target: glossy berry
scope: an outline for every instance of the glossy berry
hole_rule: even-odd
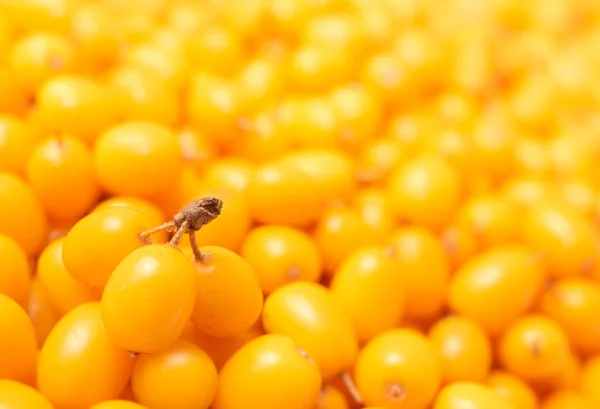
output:
[[[152,353],[163,350],[173,344],[180,336],[192,313],[196,297],[193,265],[180,251],[167,244],[154,244],[139,248],[128,255],[116,266],[107,283],[101,301],[103,322],[110,339],[119,347],[132,352]]]
[[[11,172],[19,176],[24,177],[29,156],[37,144],[38,138],[34,131],[26,122],[22,121],[15,116],[4,115],[0,117],[0,171],[6,171]]]
[[[477,407],[493,409],[514,409],[512,405],[501,396],[493,392],[490,388],[476,383],[466,382],[455,382],[443,388],[437,396],[433,409],[454,409],[465,405],[473,407]]]
[[[309,356],[304,352],[287,336],[278,334],[268,334],[252,340],[235,353],[222,369],[219,375],[219,383],[213,405],[214,409],[241,409],[247,407],[248,402],[261,402],[261,406],[267,409],[278,409],[285,406],[292,400],[298,409],[311,409],[316,401],[321,385],[321,375],[317,367]],[[295,382],[288,382],[291,378]]]
[[[489,376],[486,382],[489,388],[507,400],[515,408],[530,409],[534,409],[538,408],[538,398],[533,390],[529,385],[519,378],[507,372],[499,371],[493,371]]]
[[[24,251],[15,240],[3,234],[0,234],[0,271],[2,271],[2,275],[0,275],[0,293],[7,295],[18,303],[24,308],[27,306],[28,296],[30,290],[31,280],[31,275],[29,262],[27,256]]]
[[[4,407],[11,409],[29,408],[46,409],[53,409],[52,404],[40,393],[35,389],[25,384],[9,379],[0,379],[0,404]]]

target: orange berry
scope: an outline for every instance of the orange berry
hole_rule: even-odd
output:
[[[244,159],[232,158],[218,158],[210,163],[202,173],[201,184],[205,189],[221,190],[229,190],[234,193],[244,193],[248,188],[251,177],[255,167],[252,163]]]
[[[63,263],[63,253],[65,238],[61,237],[50,243],[43,251],[38,259],[37,268],[37,278],[40,284],[48,293],[48,297],[52,305],[57,311],[60,317],[65,314],[78,305],[99,299],[99,297],[93,289],[85,283],[77,280],[68,272]]]
[[[16,117],[5,115],[0,116],[0,171],[8,171],[24,178],[26,172],[27,162],[30,154],[34,149],[38,141],[37,137],[28,124]]]
[[[528,208],[532,206],[548,200],[556,200],[558,197],[557,193],[554,187],[543,179],[535,176],[527,176],[523,177],[510,178],[502,188],[502,193],[521,207]]]
[[[232,356],[222,369],[219,375],[219,383],[213,405],[214,409],[239,409],[246,408],[249,402],[261,402],[262,409],[279,409],[288,405],[292,400],[298,409],[312,409],[318,395],[321,385],[321,375],[311,359],[288,337],[280,334],[269,334],[257,338],[247,343]],[[288,382],[291,378],[295,382]]]
[[[460,191],[460,183],[457,173],[446,163],[441,158],[431,157],[419,157],[411,160],[391,174],[388,188],[390,196],[398,217],[406,221],[433,228],[440,228],[450,220],[458,203]]]
[[[316,195],[316,189],[310,176],[289,164],[273,162],[259,166],[250,179],[246,195],[251,216],[256,221],[267,224],[278,224],[296,227],[304,227],[315,221],[321,212],[321,198]]]
[[[114,343],[121,348],[135,352],[150,353],[166,349],[180,337],[192,313],[196,297],[194,271],[192,264],[180,251],[167,244],[151,244],[133,251],[118,264],[109,278],[101,299],[102,317],[107,334]]]
[[[92,162],[92,154],[89,148],[81,141],[68,135],[49,138],[39,143],[30,155],[27,170],[27,178],[32,188],[42,203],[49,217],[54,220],[63,221],[77,220],[87,212],[96,201],[99,194],[99,188],[95,178]]]
[[[8,236],[15,240],[29,256],[37,254],[41,251],[47,240],[48,226],[43,207],[33,190],[27,183],[20,178],[10,173],[4,172],[0,172],[0,233]]]
[[[538,409],[538,399],[532,388],[519,378],[507,372],[499,371],[493,371],[489,376],[486,383],[488,387],[499,395],[503,397],[516,409]]]
[[[400,164],[405,162],[408,154],[400,142],[395,139],[389,137],[374,140],[363,147],[359,154],[357,161],[357,172],[356,177],[358,181],[364,184],[373,184],[377,186],[384,185],[388,181],[391,171]]]
[[[53,407],[47,399],[35,389],[30,386],[8,379],[0,379],[0,405],[9,409],[31,408],[42,409],[53,409]]]
[[[233,31],[222,26],[216,25],[204,29],[201,36],[194,36],[189,39],[188,50],[190,57],[190,64],[195,70],[222,75],[228,75],[238,68],[244,57],[244,47],[243,40]]]
[[[489,175],[495,180],[503,178],[507,176],[514,170],[515,164],[515,148],[517,141],[516,133],[513,129],[510,121],[502,111],[497,112],[492,110],[475,123],[475,128],[472,137],[478,159],[478,164]]]
[[[65,409],[87,407],[106,400],[118,398],[130,378],[134,360],[130,354],[114,345],[106,332],[101,318],[100,303],[94,302],[78,306],[62,318],[52,330],[42,348],[39,357],[37,383],[39,389],[54,405]]]
[[[24,251],[15,240],[8,236],[0,233],[0,270],[2,273],[0,276],[0,293],[4,294],[8,296],[18,303],[24,308],[27,306],[31,282],[31,277],[30,266],[28,258]]]
[[[404,312],[404,283],[401,266],[389,251],[375,247],[364,247],[351,254],[339,267],[330,284],[331,293],[338,301],[349,316],[351,320],[358,338],[360,342],[368,341],[381,332],[395,327],[399,324]]]
[[[56,75],[66,73],[73,71],[75,63],[75,50],[72,44],[68,40],[62,36],[50,33],[34,33],[23,37],[15,44],[11,53],[9,65],[16,74],[17,80],[22,88],[29,93],[33,93],[46,81]]]
[[[581,215],[571,209],[553,204],[547,203],[533,207],[527,214],[522,225],[523,240],[541,252],[548,260],[548,266],[553,277],[561,277],[579,275],[594,268],[597,258],[597,249],[599,237],[592,224]]]
[[[399,228],[389,240],[390,250],[399,264],[399,268],[402,273],[405,288],[406,300],[406,317],[410,319],[429,319],[438,317],[444,307],[449,275],[448,261],[440,240],[427,229],[416,227]]]
[[[3,97],[0,100],[0,110],[3,114],[20,115],[26,113],[29,108],[29,102],[27,98],[27,94],[21,88],[18,84],[16,78],[16,74],[11,70],[8,67],[0,66],[0,92]]]
[[[596,408],[596,404],[581,393],[573,391],[557,391],[546,398],[540,407],[542,409],[591,409]]]
[[[348,78],[353,62],[349,51],[339,52],[339,49],[330,47],[324,44],[309,43],[307,44],[300,44],[295,50],[290,57],[289,66],[287,70],[289,77],[290,86],[299,91],[304,92],[312,92],[321,91],[342,82]]]
[[[415,75],[404,62],[401,57],[391,52],[381,52],[376,54],[371,55],[364,64],[362,68],[361,77],[362,82],[376,93],[382,100],[396,103],[410,100],[415,94]]]
[[[514,409],[512,405],[501,396],[495,393],[488,387],[476,383],[468,382],[455,382],[444,387],[439,393],[435,401],[433,409],[454,409],[463,406],[476,408],[497,409]]]
[[[429,137],[424,143],[422,149],[424,154],[428,154],[435,155],[445,160],[457,173],[461,180],[465,181],[472,177],[479,169],[479,159],[476,153],[475,146],[470,137],[464,132],[453,130],[445,130]]]
[[[266,57],[260,57],[249,61],[241,70],[238,75],[238,83],[243,95],[244,101],[244,107],[251,113],[256,113],[276,102],[282,93],[285,79],[285,67],[281,65],[278,59]]]
[[[52,329],[58,321],[60,317],[50,298],[49,292],[42,284],[39,276],[33,279],[29,296],[29,302],[27,308],[27,312],[35,330],[37,345],[43,345],[47,337]]]
[[[343,393],[338,389],[332,386],[325,385],[321,391],[313,408],[314,409],[348,409],[349,407],[345,397]]]
[[[303,232],[292,228],[281,226],[260,226],[249,232],[243,243],[240,254],[250,265],[257,275],[263,292],[269,294],[278,288],[292,281],[309,281],[318,282],[321,276],[322,262],[318,247],[310,236]]]
[[[395,223],[392,205],[390,199],[384,190],[374,188],[370,189],[360,189],[353,198],[353,206],[361,212],[363,220],[368,226],[377,231],[381,237],[385,237],[389,236],[395,227]]]
[[[145,407],[137,403],[125,400],[109,400],[96,404],[89,409],[145,409]]]
[[[170,88],[179,90],[185,81],[188,69],[188,62],[185,55],[174,50],[161,47],[152,44],[138,43],[130,48],[125,55],[124,61],[124,65],[139,69],[155,76],[164,81]]]
[[[36,335],[32,324],[24,309],[13,300],[4,294],[0,294],[0,314],[3,318],[0,322],[0,378],[9,379],[31,384],[35,377],[35,373],[37,354]],[[0,403],[2,403],[3,394],[0,394]]]
[[[187,167],[191,167],[194,171],[199,172],[204,171],[217,156],[217,150],[215,144],[205,135],[192,128],[185,128],[178,132],[178,137],[181,148],[184,161]]]
[[[517,237],[518,233],[518,228],[514,223],[514,219],[517,213],[516,205],[508,199],[498,195],[488,194],[470,198],[462,205],[457,214],[456,219],[456,224],[465,228],[472,233],[483,248],[487,248],[502,244],[509,243]]]
[[[241,257],[232,251],[218,246],[199,247],[203,258],[193,264],[195,269],[196,283],[195,281],[196,301],[191,318],[194,325],[203,332],[213,337],[225,337],[234,335],[250,328],[259,318],[263,302],[263,298],[258,279],[251,266]]]
[[[129,121],[150,121],[162,125],[168,126],[176,124],[179,118],[181,108],[176,91],[172,89],[159,78],[140,69],[129,67],[120,67],[110,73],[109,83],[121,92],[123,119]]]
[[[428,336],[439,359],[443,383],[449,383],[459,381],[483,382],[487,377],[492,365],[492,347],[487,335],[483,329],[475,322],[467,318],[459,316],[450,316],[437,322],[430,330]]]
[[[115,123],[118,113],[114,98],[115,94],[111,89],[88,78],[76,76],[59,75],[47,81],[37,90],[35,108],[33,112],[33,121],[45,132],[57,132],[75,136],[90,144],[94,141],[98,134],[108,127]]]
[[[137,401],[148,407],[158,408],[187,409],[185,408],[205,409],[209,407],[216,391],[218,378],[217,371],[209,356],[201,349],[195,345],[186,341],[179,340],[174,345],[163,351],[141,356],[136,360],[131,380],[133,391]]]
[[[262,162],[276,160],[290,150],[292,143],[292,137],[289,133],[284,131],[281,126],[277,123],[273,110],[268,110],[259,114],[250,120],[241,122],[240,126],[242,133],[240,142],[231,147],[236,154],[253,161]]]
[[[499,346],[499,352],[500,360],[504,368],[527,381],[542,380],[558,376],[564,368],[569,356],[569,342],[563,331],[554,320],[541,315],[529,315],[515,321],[502,336]]]
[[[106,209],[96,211],[79,220],[67,234],[62,252],[64,264],[68,272],[75,278],[96,287],[102,288],[119,262],[134,250],[141,247],[143,243],[138,234],[150,228],[149,222],[144,215],[130,208],[124,207],[110,207]]]
[[[451,309],[460,314],[475,321],[480,325],[491,335],[496,335],[507,329],[515,320],[532,308],[536,298],[545,284],[546,274],[544,266],[528,248],[516,245],[506,245],[491,249],[474,257],[460,268],[455,274],[451,280],[448,292],[448,302]],[[511,300],[510,304],[505,302]]]
[[[73,9],[73,3],[66,0],[25,0],[16,7],[12,3],[3,1],[0,6],[5,9],[7,14],[11,19],[15,26],[25,31],[38,30],[44,30],[61,32],[66,30],[69,16]]]
[[[183,165],[183,160],[179,144],[174,134],[167,128],[148,122],[126,122],[111,128],[100,135],[94,149],[94,165],[98,179],[102,186],[113,194],[141,196],[147,196],[165,192],[180,175]]]
[[[440,385],[440,371],[435,354],[428,341],[424,336],[414,331],[406,329],[395,329],[381,333],[370,341],[359,353],[354,370],[356,385],[361,394],[366,405],[378,405],[388,408],[395,408],[425,409],[431,404]]]
[[[339,207],[335,206],[324,211],[314,231],[314,239],[319,248],[323,258],[325,273],[331,275],[335,272],[342,262],[353,252],[363,247],[381,244],[386,237],[381,237],[378,231],[368,225],[358,210],[350,207]]]
[[[580,387],[584,394],[590,398],[596,405],[600,404],[600,391],[597,386],[600,379],[600,356],[595,356],[587,361],[583,369],[582,374],[581,380]]]
[[[302,282],[295,282],[286,285],[276,290],[266,299],[263,310],[262,317],[263,326],[268,333],[277,333],[287,335],[314,360],[325,377],[337,374],[350,368],[358,351],[358,344],[355,332],[350,319],[329,290],[316,283]],[[328,340],[325,344],[322,340]]]
[[[592,280],[581,278],[566,278],[554,282],[545,292],[541,302],[541,311],[558,322],[566,333],[574,347],[579,351],[586,354],[593,353],[600,353],[600,343],[597,336],[593,335],[600,324],[600,284]]]
[[[478,249],[478,244],[474,235],[470,230],[464,227],[450,226],[442,232],[440,239],[444,248],[452,271],[454,271],[477,253]]]

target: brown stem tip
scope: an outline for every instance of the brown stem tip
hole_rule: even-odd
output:
[[[213,197],[206,197],[194,200],[185,206],[174,216],[173,220],[139,234],[140,239],[145,240],[151,235],[161,231],[168,231],[175,232],[169,243],[172,246],[177,247],[183,234],[188,234],[190,238],[190,243],[194,256],[197,261],[202,261],[202,256],[198,248],[195,235],[195,232],[199,230],[205,225],[209,223],[219,216],[221,212],[223,203],[221,199]]]

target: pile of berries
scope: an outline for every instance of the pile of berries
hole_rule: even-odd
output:
[[[0,408],[9,409],[600,409],[600,173],[596,166],[600,153],[600,1],[589,0],[0,0],[0,249]]]

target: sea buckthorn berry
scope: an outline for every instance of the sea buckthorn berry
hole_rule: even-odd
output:
[[[594,335],[600,324],[600,284],[593,280],[581,278],[566,278],[554,282],[547,288],[541,301],[541,311],[559,323],[575,348],[582,353],[586,354],[595,353],[600,353],[600,334]]]
[[[42,204],[30,186],[23,180],[17,176],[7,172],[0,172],[0,233],[8,236],[15,240],[22,248],[28,256],[38,254],[46,243],[48,230],[48,225]]]
[[[515,148],[517,139],[516,134],[511,123],[508,119],[506,113],[501,109],[492,109],[487,112],[484,111],[483,115],[480,120],[475,123],[472,138],[476,150],[476,154],[479,159],[478,164],[489,175],[495,180],[503,179],[514,171],[515,165]]]
[[[288,72],[290,86],[302,92],[312,92],[321,91],[339,83],[343,81],[347,78],[352,67],[352,59],[349,51],[341,52],[336,48],[331,48],[324,44],[316,44],[302,44],[297,47],[290,57]]]
[[[0,379],[0,405],[9,409],[31,408],[42,409],[53,409],[52,404],[40,393],[35,389],[25,384],[15,381],[7,379]]]
[[[255,168],[251,162],[241,158],[218,158],[210,163],[202,173],[201,180],[201,184],[203,188],[210,189],[229,190],[234,193],[243,193],[248,189],[249,181]]]
[[[428,341],[424,336],[414,331],[406,329],[394,329],[382,333],[375,337],[360,351],[354,370],[356,385],[366,405],[378,405],[389,408],[425,409],[431,404],[440,385],[440,371],[435,354]]]
[[[281,126],[277,123],[273,109],[269,109],[258,114],[250,120],[240,120],[239,125],[242,133],[240,142],[232,147],[234,153],[238,155],[253,161],[258,162],[272,161],[277,159],[289,151],[292,145],[292,137],[289,133],[284,131]]]
[[[581,215],[571,209],[558,205],[547,203],[543,203],[532,208],[523,221],[522,228],[523,240],[541,252],[546,257],[551,275],[558,277],[572,276],[583,274],[594,269],[598,257],[597,252],[599,237],[597,231],[593,228],[592,224]]]
[[[585,216],[595,216],[600,199],[600,198],[593,184],[584,180],[574,179],[572,180],[565,180],[558,184],[557,189],[557,194],[561,196],[566,203]]]
[[[362,148],[357,159],[357,169],[356,178],[359,183],[366,185],[370,185],[381,186],[386,184],[390,174],[393,169],[407,160],[407,153],[400,142],[390,137],[388,137],[374,140]]]
[[[96,404],[89,409],[146,409],[146,407],[134,402],[129,401],[125,400],[109,400]]]
[[[321,276],[322,262],[318,247],[312,238],[304,232],[286,226],[260,226],[249,232],[243,243],[240,254],[250,265],[258,277],[263,293],[269,294],[278,288],[292,281],[307,281],[318,282]]]
[[[297,409],[312,409],[321,387],[321,375],[318,368],[307,354],[303,351],[287,336],[278,334],[268,334],[250,341],[234,354],[223,367],[219,375],[219,383],[213,405],[214,409],[241,409],[246,408],[249,402],[261,402],[262,409],[279,409],[287,406],[292,399]],[[294,382],[287,381],[294,378]]]
[[[134,250],[142,246],[143,242],[137,235],[150,228],[149,222],[144,215],[132,209],[124,207],[111,207],[106,209],[96,211],[79,220],[68,233],[65,240],[62,256],[67,271],[75,278],[96,287],[103,287],[114,269],[122,259]]]
[[[360,342],[368,341],[381,332],[395,327],[399,324],[404,312],[404,284],[401,266],[393,256],[392,252],[382,248],[374,247],[365,247],[351,254],[340,266],[337,270],[330,285],[330,291],[350,317],[358,338]]]
[[[325,385],[321,391],[313,408],[314,409],[348,409],[349,407],[345,397],[343,393],[338,389],[332,386]]]
[[[360,29],[356,30],[359,23],[358,18],[352,14],[343,12],[341,9],[340,11],[315,16],[308,21],[302,32],[302,38],[306,43],[313,44],[325,44],[328,46],[335,47],[340,50],[351,50],[360,47],[363,33]]]
[[[27,177],[32,188],[42,203],[49,217],[54,220],[65,221],[77,220],[87,212],[96,201],[99,194],[99,188],[95,178],[92,162],[92,154],[89,148],[81,141],[69,136],[58,136],[49,138],[39,143],[30,155],[27,170]]]
[[[208,166],[217,156],[217,149],[214,143],[204,134],[192,128],[184,128],[178,132],[178,137],[181,148],[184,161],[187,167],[191,167],[195,171],[199,173],[205,170]]]
[[[176,179],[171,181],[171,183],[165,191],[151,196],[151,197],[147,199],[160,208],[163,213],[168,216],[174,216],[179,210],[183,206],[190,201],[190,197],[194,196],[200,188],[200,181],[198,176],[194,170],[188,166],[184,166]]]
[[[15,240],[5,234],[0,234],[0,270],[3,274],[0,274],[0,293],[7,295],[18,303],[24,308],[27,306],[31,282],[31,276],[29,260],[25,252]]]
[[[596,405],[600,404],[600,391],[597,386],[600,379],[600,356],[597,355],[589,359],[586,363],[584,367],[582,372],[581,383],[580,385],[581,389]]]
[[[133,391],[137,401],[150,408],[181,409],[191,408],[198,409],[205,409],[209,407],[216,391],[218,378],[217,371],[209,356],[202,349],[189,342],[180,340],[166,350],[138,357],[135,364],[131,380]]]
[[[213,73],[219,75],[228,75],[238,68],[244,56],[244,49],[243,40],[233,31],[219,25],[215,25],[204,29],[201,36],[194,36],[190,38],[187,47],[188,52],[190,56],[190,64],[193,69],[204,72]]]
[[[373,54],[364,64],[362,68],[361,77],[362,82],[376,93],[383,101],[395,103],[409,101],[416,94],[415,89],[416,82],[414,74],[407,65],[399,56],[391,52],[382,52],[377,54]]]
[[[352,201],[353,206],[361,212],[363,220],[368,226],[377,231],[380,237],[388,237],[394,229],[395,223],[393,210],[391,202],[385,190],[374,188],[362,189],[356,193]]]
[[[33,93],[47,80],[54,76],[62,73],[66,73],[74,69],[75,61],[75,51],[73,45],[65,38],[59,35],[50,33],[35,33],[22,37],[14,46],[10,57],[10,66],[17,75],[17,79],[21,87],[28,93]]]
[[[474,236],[483,248],[487,248],[498,245],[508,243],[516,239],[518,235],[518,228],[515,224],[514,219],[517,214],[517,207],[513,202],[506,198],[499,195],[489,194],[474,197],[463,203],[456,216],[456,224],[469,230]]]
[[[450,220],[458,203],[460,192],[460,183],[457,173],[440,158],[429,156],[413,158],[391,174],[388,187],[390,196],[397,214],[400,219],[427,227],[440,228]]]
[[[119,67],[110,74],[109,81],[117,90],[121,91],[122,99],[122,110],[123,119],[130,121],[148,121],[167,126],[177,124],[181,109],[176,92],[165,84],[163,80],[155,76],[140,69],[129,67]]]
[[[183,53],[178,53],[174,50],[150,44],[140,43],[130,48],[123,60],[124,65],[140,69],[160,78],[171,88],[179,90],[185,81],[187,73],[189,69],[186,57]]]
[[[29,107],[28,97],[26,93],[18,84],[15,73],[7,67],[0,66],[0,91],[3,96],[0,100],[0,110],[3,114],[18,115],[23,115],[28,111]]]
[[[471,382],[455,382],[444,387],[437,396],[433,409],[457,409],[466,405],[466,407],[494,409],[515,409],[510,403],[501,396],[493,392],[490,388],[483,385]]]
[[[441,233],[440,238],[448,259],[451,270],[453,273],[459,267],[476,254],[479,248],[478,242],[470,230],[463,227],[455,226],[450,226]]]
[[[94,150],[94,165],[98,179],[102,186],[113,194],[143,196],[148,196],[165,192],[182,171],[183,160],[177,138],[169,129],[149,122],[125,122],[109,129],[98,137]]]
[[[444,306],[449,274],[449,264],[440,240],[432,233],[424,228],[415,226],[401,228],[396,231],[388,241],[391,253],[399,263],[405,287],[406,302],[405,306],[406,317],[410,319],[429,319],[438,317]]]
[[[0,324],[0,378],[6,379],[10,379],[29,384],[32,384],[35,377],[35,373],[37,353],[36,335],[32,324],[24,309],[13,300],[6,295],[0,293],[0,313],[2,317]],[[4,395],[0,393],[0,404]]]
[[[60,316],[65,314],[77,306],[84,303],[99,300],[98,291],[93,289],[87,284],[76,279],[67,270],[63,262],[63,253],[65,238],[61,237],[50,243],[43,251],[38,259],[37,266],[37,278],[39,282],[48,293],[49,300]]]
[[[0,115],[0,171],[7,171],[15,174],[24,178],[29,155],[34,149],[38,141],[37,136],[28,124],[15,116],[4,115]]]
[[[555,321],[542,315],[528,315],[515,321],[502,336],[499,346],[499,357],[504,368],[527,381],[543,380],[560,375],[568,359],[570,346],[567,338],[563,331]]]
[[[381,237],[378,231],[368,225],[358,210],[350,207],[340,206],[334,206],[324,211],[314,231],[314,238],[316,243],[320,250],[322,257],[326,274],[333,275],[336,270],[343,261],[353,252],[365,246],[370,246],[384,243],[385,237]]]
[[[328,289],[316,283],[302,282],[296,282],[285,285],[276,290],[266,299],[263,310],[262,317],[263,326],[268,333],[277,333],[287,335],[314,360],[324,376],[332,376],[349,369],[354,361],[358,350],[358,344],[355,332],[349,317]]]
[[[541,176],[549,175],[551,171],[551,162],[544,142],[530,137],[522,137],[516,141],[515,151],[516,163],[516,168],[519,173],[530,174]]]
[[[117,346],[132,352],[151,353],[166,349],[179,338],[192,313],[196,297],[194,270],[189,260],[177,249],[167,244],[152,244],[133,251],[118,264],[109,278],[102,296],[102,319],[108,335]]]
[[[486,382],[488,387],[499,395],[503,397],[516,409],[538,409],[538,398],[535,393],[529,385],[519,378],[507,372],[499,371],[493,371],[489,376]]]
[[[522,208],[529,208],[545,201],[554,200],[559,200],[555,187],[548,183],[543,178],[536,176],[522,176],[509,179],[501,188],[502,194],[509,198]]]
[[[5,9],[7,14],[16,27],[24,31],[39,30],[44,30],[56,32],[65,32],[68,26],[68,19],[73,9],[73,3],[66,0],[47,0],[43,1],[37,0],[25,0],[16,7],[12,3],[2,2],[5,4],[0,4]]]
[[[492,346],[485,331],[475,322],[467,318],[459,316],[451,316],[438,321],[429,332],[428,336],[438,357],[441,369],[443,383],[462,381],[482,382],[486,379],[492,364]]]
[[[558,391],[545,398],[540,408],[543,409],[592,409],[596,408],[596,404],[586,396],[576,391]]]
[[[27,308],[27,312],[35,330],[37,345],[43,345],[49,333],[58,321],[60,317],[50,298],[49,291],[41,284],[40,279],[37,277],[33,279],[29,296],[29,302]]]
[[[246,195],[251,216],[256,221],[267,224],[277,224],[295,227],[304,227],[317,220],[322,209],[322,199],[317,193],[311,177],[298,169],[288,164],[276,162],[270,162],[262,165],[257,168],[250,179]]]
[[[98,134],[108,127],[114,124],[117,119],[119,105],[115,103],[115,94],[111,89],[88,78],[80,76],[73,76],[61,75],[53,78],[44,83],[36,92],[36,103],[33,113],[33,122],[45,132],[57,132],[75,136],[90,144],[94,141]]]
[[[445,130],[430,136],[425,142],[422,148],[424,154],[430,154],[442,158],[456,171],[461,180],[466,181],[474,175],[479,169],[479,161],[475,151],[475,147],[469,135],[461,131],[450,129]]]
[[[546,274],[545,267],[539,257],[527,247],[516,245],[507,245],[493,248],[472,258],[457,271],[451,280],[448,291],[448,302],[451,309],[460,314],[475,321],[480,325],[491,335],[497,335],[508,328],[515,320],[532,308],[536,298],[545,284]],[[507,303],[508,298],[511,302]]]
[[[199,330],[213,337],[225,337],[234,335],[250,328],[259,318],[263,302],[263,297],[258,279],[251,267],[244,259],[232,251],[218,246],[206,246],[200,248],[201,258],[194,263],[196,278],[195,290],[196,294],[196,303],[191,318],[192,322]]]
[[[68,409],[87,407],[106,400],[118,398],[129,380],[135,359],[127,352],[114,345],[106,332],[101,319],[100,303],[93,302],[78,306],[60,320],[49,335],[40,352],[38,367],[37,384],[40,390],[55,406]]]
[[[249,61],[240,71],[237,78],[245,102],[244,105],[248,113],[257,113],[274,103],[282,93],[285,82],[285,66],[282,66],[277,59],[266,56],[257,58]]]
[[[312,178],[313,186],[318,189],[318,195],[325,203],[329,203],[348,200],[355,189],[354,170],[353,162],[351,157],[340,151],[323,149],[308,149],[304,150],[297,150],[282,157],[281,161],[297,169]]]

